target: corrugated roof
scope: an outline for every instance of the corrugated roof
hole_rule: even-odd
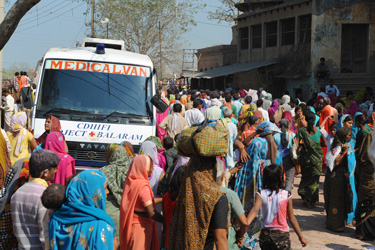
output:
[[[270,65],[277,63],[276,61],[262,61],[258,62],[255,62],[239,64],[240,63],[224,66],[222,66],[214,69],[196,73],[191,75],[191,78],[198,78],[198,79],[202,78],[209,79],[213,78],[232,74],[242,72],[250,71],[250,70]]]

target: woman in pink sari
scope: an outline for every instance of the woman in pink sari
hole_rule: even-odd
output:
[[[160,128],[159,124],[167,117],[169,108],[167,108],[164,113],[161,113],[161,111],[157,110],[156,119],[157,130],[157,134],[161,141],[162,141],[166,133],[166,131],[165,130]],[[161,97],[164,102],[168,104],[168,102],[165,98]]]
[[[271,106],[268,110],[269,117],[274,116],[277,110],[278,110],[279,104],[277,100],[275,100],[277,99],[273,100]]]
[[[44,149],[50,150],[58,154],[60,161],[59,165],[57,167],[57,171],[51,183],[62,184],[60,185],[65,185],[67,179],[76,173],[75,166],[75,162],[74,158],[69,155],[70,154],[65,153],[65,141],[61,133],[59,132],[53,132],[49,133],[45,141],[45,145]]]

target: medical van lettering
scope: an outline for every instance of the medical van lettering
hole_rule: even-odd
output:
[[[72,61],[56,60],[47,60],[45,66],[46,69],[66,70],[85,71],[83,70],[94,72],[108,73],[117,74],[129,75],[134,76],[149,77],[150,73],[150,69],[146,67],[135,66],[105,63],[93,62]]]

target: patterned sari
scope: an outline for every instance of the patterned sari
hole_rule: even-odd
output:
[[[306,128],[301,128],[298,132],[298,138],[303,141],[300,145],[302,144],[302,148],[300,156],[298,160],[301,166],[301,175],[302,173],[301,181],[299,186],[298,193],[302,198],[304,200],[313,204],[319,201],[319,180],[322,169],[322,163],[323,153],[320,144],[312,139],[310,135],[307,133]]]
[[[237,176],[234,190],[239,197],[244,207],[246,214],[250,211],[253,206],[255,202],[255,195],[257,191],[261,189],[262,183],[262,172],[265,166],[270,165],[270,160],[266,160],[268,152],[268,144],[266,138],[256,137],[252,141],[248,147],[247,152],[250,157],[248,161],[244,167],[243,166],[243,171],[238,172],[238,176]],[[252,249],[258,246],[257,239],[259,235],[261,227],[261,213],[260,211],[257,217],[248,228],[247,233],[244,242],[244,247],[248,249]]]
[[[106,197],[104,184],[106,183],[106,178],[102,172],[94,170],[86,170],[75,176],[69,184],[66,190],[66,201],[59,210],[55,211],[52,216],[49,223],[49,231],[50,247],[52,250],[63,249],[113,249],[113,242],[115,226],[110,216],[105,212],[106,206]]]

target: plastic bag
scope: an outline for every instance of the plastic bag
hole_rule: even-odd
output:
[[[335,160],[340,153],[342,149],[342,147],[340,146],[338,146],[332,149],[328,152],[327,153],[325,158],[326,162],[325,160],[326,165],[330,170],[332,172],[335,166]]]

